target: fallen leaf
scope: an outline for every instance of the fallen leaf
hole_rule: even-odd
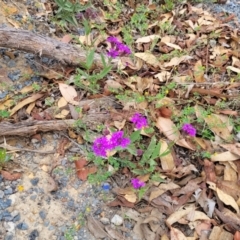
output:
[[[67,104],[67,102],[64,97],[61,97],[58,101],[58,107],[61,108],[66,106]]]
[[[211,161],[234,161],[240,159],[239,155],[234,154],[229,151],[227,151],[222,153],[216,154],[216,153],[212,155],[211,156]]]
[[[171,240],[187,240],[187,238],[181,231],[176,228],[171,227],[170,234]]]
[[[166,68],[176,66],[180,64],[181,62],[189,60],[193,58],[193,57],[186,55],[185,56],[179,57],[175,57],[170,60],[170,62],[166,63],[165,62],[163,66]]]
[[[77,96],[77,93],[74,87],[63,83],[59,83],[59,89],[62,95],[68,103],[72,104],[73,105],[79,105],[79,102],[78,102],[74,100]]]
[[[208,181],[207,183],[209,184],[209,188],[210,188],[215,191],[216,191],[217,194],[219,198],[224,204],[232,206],[236,211],[238,214],[239,212],[239,208],[235,200],[234,199],[234,198],[227,194],[217,187],[215,183],[211,182]]]
[[[154,41],[156,39],[158,39],[162,36],[158,35],[150,35],[148,36],[142,37],[137,39],[136,42],[137,43],[148,43]]]
[[[196,82],[199,83],[205,82],[204,75],[204,67],[202,66],[202,62],[203,61],[199,60],[195,63],[193,70],[194,77]]]
[[[32,96],[25,99],[17,104],[11,111],[10,116],[12,116],[14,114],[23,107],[24,107],[24,106],[36,101],[36,100],[41,98],[42,96],[43,98],[43,94],[36,93],[38,94],[33,94]]]
[[[108,234],[104,231],[104,227],[102,223],[96,219],[91,216],[88,216],[87,219],[87,226],[89,230],[94,236],[94,237],[98,239],[100,238],[104,238],[108,237]]]
[[[141,53],[135,53],[135,56],[141,59],[147,63],[147,64],[151,65],[156,68],[159,67],[159,63],[160,64],[157,58],[152,54],[148,52],[145,52]]]
[[[97,172],[97,167],[95,166],[89,167],[85,166],[87,165],[87,161],[84,159],[79,159],[74,161],[77,173],[78,178],[82,180],[83,181],[87,180],[88,175]]]
[[[175,163],[173,157],[171,153],[171,151],[170,151],[169,150],[169,147],[166,141],[162,140],[160,140],[161,145],[160,152],[159,154],[162,168],[165,171],[171,171],[174,167],[175,169]],[[167,152],[166,151],[168,151],[170,152],[169,153],[167,154],[163,154]],[[164,156],[161,156],[162,155]]]

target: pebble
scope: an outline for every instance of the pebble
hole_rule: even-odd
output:
[[[10,72],[8,75],[8,76],[12,81],[16,81],[19,80],[19,79],[21,75],[21,71],[20,70],[16,70],[18,71]]]
[[[4,194],[7,195],[9,195],[13,193],[13,189],[10,187],[8,187],[8,188],[4,190]]]
[[[107,218],[103,217],[99,220],[105,225],[110,224],[110,220]]]
[[[38,184],[39,180],[40,179],[36,177],[36,178],[31,179],[30,181],[33,186],[36,186]]]
[[[39,235],[38,231],[36,229],[34,230],[29,234],[29,238],[27,239],[31,240],[35,240]]]
[[[16,62],[14,60],[10,60],[7,64],[8,67],[11,68],[16,67]]]
[[[1,189],[0,191],[0,198],[3,198],[5,194],[4,193]]]
[[[7,201],[1,200],[0,201],[0,210],[6,209],[7,208],[11,206],[12,201],[9,199],[5,200]]]
[[[28,226],[25,222],[21,222],[23,223],[19,223],[16,227],[20,230],[28,230],[29,227]]]
[[[11,233],[15,233],[15,224],[12,222],[4,222],[3,224],[5,229],[6,229],[7,232]]]
[[[43,221],[44,220],[46,219],[46,212],[43,210],[42,209],[39,213],[39,215]]]
[[[116,214],[116,216],[115,214],[111,220],[111,224],[112,223],[117,226],[119,226],[123,224],[123,218],[120,216]]]

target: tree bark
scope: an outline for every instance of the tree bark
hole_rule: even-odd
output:
[[[42,36],[36,33],[30,31],[6,27],[6,28],[0,27],[0,47],[9,48],[29,52],[50,58],[55,59],[62,63],[66,65],[81,66],[81,62],[82,63],[86,62],[86,51],[75,45],[64,43],[58,40],[51,38]],[[94,68],[102,68],[103,66],[100,55],[96,53],[94,56]]]

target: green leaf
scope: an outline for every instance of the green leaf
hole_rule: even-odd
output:
[[[136,130],[138,131],[133,132],[130,136],[131,143],[133,143],[138,140],[141,140],[140,130]]]
[[[161,148],[161,143],[159,142],[156,146],[152,154],[151,158],[154,159],[158,158],[159,157],[159,153]]]
[[[156,138],[157,137],[153,136],[149,145],[147,149],[144,153],[140,161],[140,163],[143,167],[144,163],[145,163],[149,160],[150,160],[151,157],[153,153],[155,148],[156,148]]]
[[[137,151],[135,146],[132,144],[131,144],[125,149],[128,150],[129,154],[130,152],[131,154],[136,156],[137,155]]]
[[[93,49],[92,49],[88,52],[86,60],[86,67],[88,71],[91,67],[93,63],[95,50]]]

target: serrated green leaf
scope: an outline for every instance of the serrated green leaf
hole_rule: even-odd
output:
[[[152,157],[150,158],[155,159],[159,157],[159,153],[161,148],[161,143],[159,142],[156,146],[152,154]]]

